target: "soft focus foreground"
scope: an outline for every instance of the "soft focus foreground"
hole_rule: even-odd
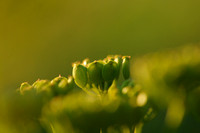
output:
[[[135,60],[132,68],[133,70],[133,76],[136,82],[140,84],[148,95],[157,106],[162,109],[166,111],[166,115],[164,121],[166,128],[165,130],[168,132],[176,131],[177,132],[199,132],[200,129],[196,126],[200,123],[193,121],[194,123],[188,125],[184,125],[183,120],[187,123],[187,118],[192,114],[195,119],[199,121],[200,113],[200,97],[199,99],[200,93],[200,45],[189,45],[182,48],[174,50],[151,54]],[[178,127],[182,126],[186,126],[182,129],[178,129]]]
[[[189,132],[199,132],[200,114],[200,88],[200,45],[187,45],[178,49],[151,54],[133,60],[129,68],[129,56],[109,56],[103,60],[90,61],[87,59],[82,62],[75,62],[73,66],[72,75],[67,78],[59,76],[50,81],[48,80],[37,80],[33,85],[29,85],[27,82],[23,83],[18,91],[11,96],[12,98],[7,97],[9,107],[7,122],[1,125],[4,132],[21,132],[62,133],[68,132],[99,133],[129,133],[133,132],[137,133],[146,132]],[[190,125],[184,125],[188,123]]]

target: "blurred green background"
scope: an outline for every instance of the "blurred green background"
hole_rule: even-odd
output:
[[[200,41],[200,0],[126,0],[122,1],[110,0],[26,0],[1,0],[0,3],[0,87],[0,103],[2,108],[0,118],[6,117],[4,109],[6,103],[2,98],[7,92],[12,91],[18,88],[22,82],[27,81],[31,84],[38,79],[52,79],[60,74],[66,76],[71,74],[71,63],[77,60],[81,60],[87,57],[93,60],[94,59],[104,58],[107,54],[115,54],[130,55],[136,57],[148,53],[176,47],[184,44],[197,43]],[[1,120],[0,122],[0,129],[6,125],[1,127]]]
[[[198,0],[137,0],[126,0],[122,1],[110,0],[103,0],[99,1],[95,0],[34,0],[1,0],[0,3],[0,64],[0,74],[1,90],[17,89],[21,82],[27,81],[32,83],[39,78],[44,79],[51,79],[59,74],[67,76],[71,73],[71,63],[77,60],[81,60],[87,57],[93,59],[103,58],[108,54],[122,54],[136,56],[155,51],[168,48],[172,48],[179,45],[199,42],[200,38],[200,1]]]

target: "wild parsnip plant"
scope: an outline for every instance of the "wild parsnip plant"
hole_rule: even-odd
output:
[[[68,132],[83,132],[87,133],[89,132],[93,133],[108,132],[133,132],[136,130],[140,130],[142,124],[147,118],[147,112],[151,114],[150,106],[147,101],[147,97],[146,93],[142,91],[141,86],[135,85],[130,75],[130,56],[110,55],[104,59],[91,62],[87,58],[82,62],[77,62],[73,63],[72,76],[66,77],[59,76],[50,81],[48,80],[38,80],[30,86],[27,82],[21,84],[20,92],[23,96],[29,93],[33,94],[41,99],[40,103],[41,105],[39,109],[42,112],[36,116],[47,132],[63,133]],[[79,87],[84,91],[77,91]]]
[[[21,86],[19,90],[21,101],[24,102],[18,112],[22,111],[25,116],[21,119],[25,123],[29,123],[31,128],[25,130],[26,132],[57,133],[141,133],[144,125],[148,120],[149,124],[159,111],[166,110],[165,125],[162,131],[165,132],[176,132],[183,120],[184,116],[191,112],[198,120],[200,116],[200,50],[199,46],[195,45],[186,46],[177,50],[152,54],[134,60],[133,66],[130,66],[131,56],[109,55],[105,59],[92,61],[86,59],[81,62],[78,61],[73,63],[72,76],[65,77],[59,76],[50,81],[51,80],[38,80],[31,85],[26,82],[21,84]]]

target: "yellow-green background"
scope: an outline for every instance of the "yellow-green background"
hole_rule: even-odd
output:
[[[91,59],[97,59],[105,57],[108,54],[126,54],[135,56],[143,54],[148,52],[157,51],[161,49],[170,48],[180,45],[199,42],[200,38],[200,0],[111,0],[0,0],[0,79],[1,89],[15,89],[19,86],[21,82],[27,81],[31,83],[39,78],[51,79],[59,74],[66,75],[71,74],[71,63],[77,60],[81,60],[87,57]]]
[[[134,57],[147,53],[175,47],[181,45],[192,43],[199,43],[200,39],[200,0],[1,0],[0,3],[0,96],[1,112],[3,112],[6,101],[1,99],[2,96],[8,95],[9,90],[14,90],[18,88],[22,82],[27,81],[32,84],[36,79],[52,79],[60,74],[66,76],[71,74],[71,63],[77,60],[81,60],[87,57],[93,60],[94,59],[104,58],[107,54],[113,54],[132,55]],[[6,119],[6,115],[1,113],[0,117],[0,126],[2,116]]]

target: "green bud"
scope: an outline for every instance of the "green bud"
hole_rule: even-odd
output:
[[[121,55],[116,55],[114,60],[118,65],[118,69],[117,76],[116,76],[118,80],[120,74],[120,70],[122,66],[122,60],[123,62]]]
[[[117,55],[114,57],[114,61],[118,64],[119,64],[120,68],[122,65],[123,60],[121,55]]]
[[[68,83],[68,79],[66,77],[62,77],[60,76],[55,78],[51,81],[51,85],[55,95],[64,95],[68,93],[71,89]]]
[[[103,66],[102,74],[104,81],[108,82],[112,82],[117,76],[119,69],[118,71],[119,68],[117,63],[111,60]]]
[[[68,83],[68,79],[64,77],[63,77],[58,84],[58,88],[65,88],[66,87]],[[60,91],[62,91],[61,89]],[[63,91],[64,91],[64,90],[63,89]]]
[[[114,59],[114,56],[116,55],[107,55],[106,59],[107,58],[110,59]]]
[[[69,90],[72,90],[74,87],[75,83],[74,82],[74,78],[71,76],[69,76],[68,79],[68,86]]]
[[[51,83],[47,80],[39,80],[39,79],[35,82],[34,82],[32,86],[34,87],[32,88],[35,88],[37,92],[39,92],[44,91],[50,87],[49,84]]]
[[[59,88],[59,83],[62,82],[60,81],[64,79],[64,76],[63,78],[60,74],[59,76],[54,78],[54,79],[51,80],[51,83],[50,83],[53,91],[57,96]],[[65,85],[63,85],[64,83],[60,85],[61,87]]]
[[[74,64],[72,72],[72,77],[73,75],[74,80],[78,87],[83,88],[85,87],[88,81],[87,70],[88,69],[84,66],[78,63]]]
[[[107,63],[108,62],[111,60],[114,61],[115,57],[114,59],[114,55],[109,55],[105,58],[104,59],[103,61]]]
[[[74,85],[74,81],[72,76],[69,76],[68,79],[64,77],[63,78],[59,83],[58,86],[58,93],[61,94],[66,94],[73,89]]]
[[[70,88],[68,81],[68,79],[64,77],[59,83],[58,86],[58,92],[56,93],[63,95],[63,94],[67,94],[72,88]]]
[[[123,56],[122,59],[123,59],[122,66],[122,70],[124,78],[124,79],[128,79],[130,76],[130,58],[132,57],[128,56]]]
[[[83,66],[87,67],[88,63],[89,65],[90,60],[87,58],[83,60],[82,63]]]
[[[89,81],[93,84],[98,85],[103,82],[102,73],[103,63],[99,61],[95,61],[91,63],[88,65],[87,71],[88,69],[88,73]]]
[[[21,84],[20,89],[20,93],[23,94],[24,94],[25,91],[28,91],[32,89],[32,86],[27,82],[25,82]]]
[[[45,102],[47,99],[47,101],[53,97],[53,94],[51,85],[49,80],[39,80],[39,79],[35,82],[34,82],[32,86],[36,92],[39,97],[39,94],[41,98],[42,96]]]

